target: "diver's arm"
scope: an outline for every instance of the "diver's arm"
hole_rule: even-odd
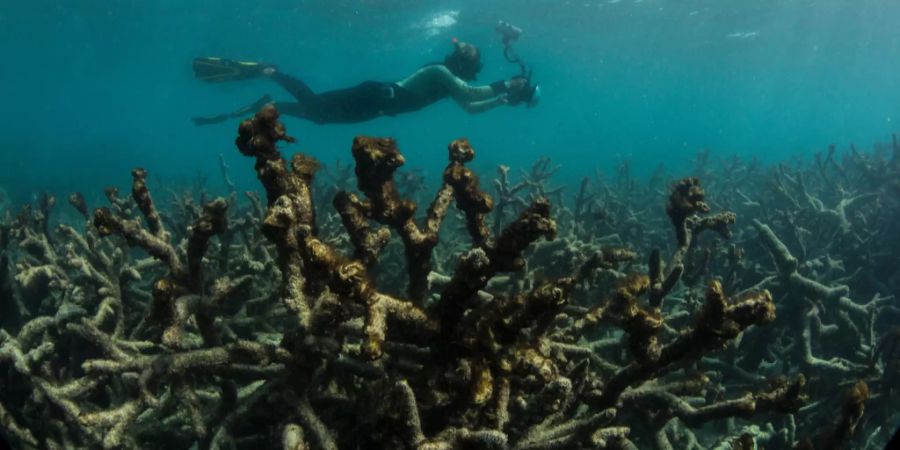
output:
[[[457,77],[443,65],[425,66],[397,84],[415,92],[426,92],[430,90],[428,87],[436,83],[446,88],[452,98],[462,104],[489,100],[501,93],[493,85],[483,86],[471,86],[461,79]]]
[[[462,107],[469,113],[476,114],[484,112],[499,106],[508,104],[507,95],[503,93],[502,95],[496,96],[490,99],[486,100],[465,103],[463,102],[459,102]]]

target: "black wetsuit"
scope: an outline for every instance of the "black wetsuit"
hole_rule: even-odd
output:
[[[404,88],[393,82],[383,82],[367,81],[353,87],[315,94],[303,81],[277,71],[270,78],[283,87],[299,101],[295,102],[276,102],[276,106],[281,113],[303,118],[319,124],[330,123],[351,123],[367,121],[385,115],[391,116],[407,112],[416,111],[434,103],[448,96],[449,92],[443,86],[436,86],[430,91],[424,94],[416,93]]]

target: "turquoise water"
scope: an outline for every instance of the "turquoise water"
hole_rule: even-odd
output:
[[[846,152],[890,141],[900,119],[900,0],[887,0],[263,1],[207,0],[0,0],[0,394],[0,439],[48,449],[53,441],[117,448],[233,448],[269,448],[277,440],[300,442],[300,429],[319,448],[425,448],[426,443],[494,442],[494,448],[587,448],[586,427],[627,426],[638,449],[670,437],[677,449],[695,436],[711,449],[732,448],[726,440],[748,431],[771,450],[830,442],[829,425],[855,435],[844,448],[881,449],[897,425],[900,376],[900,273],[895,260],[900,251],[900,138],[871,152]],[[396,137],[410,169],[422,171],[430,184],[440,183],[449,141],[466,135],[479,153],[472,166],[495,202],[487,227],[512,230],[493,241],[472,226],[466,234],[458,209],[451,209],[440,234],[419,233],[398,208],[348,201],[341,218],[327,204],[340,186],[314,185],[315,221],[300,188],[286,190],[256,173],[234,146],[238,118],[198,128],[190,118],[232,111],[265,95],[290,102],[292,97],[269,79],[212,84],[195,80],[190,61],[202,55],[276,64],[320,92],[371,80],[394,81],[446,56],[455,38],[480,46],[484,67],[477,85],[511,78],[519,69],[504,59],[498,19],[525,30],[514,47],[533,69],[544,96],[535,108],[505,106],[474,116],[447,99],[418,112],[353,124],[321,125],[283,115],[295,143],[282,149],[348,163],[352,138],[362,134]],[[265,217],[242,195],[228,207],[213,201],[199,219],[186,199],[228,195],[218,166],[221,154],[238,189],[281,195]],[[492,184],[499,164],[513,167],[512,184],[528,179],[517,172],[546,154],[561,167],[554,180],[506,195]],[[146,168],[163,226],[149,208],[138,172],[132,202],[103,200],[102,188],[116,185],[127,198],[135,166]],[[645,177],[664,163],[664,175],[639,187],[626,176],[594,179],[577,190],[583,176],[628,167]],[[455,184],[458,208],[477,218],[490,203],[476,191]],[[540,201],[517,221],[528,200],[565,184],[549,215]],[[734,408],[705,417],[687,410],[723,400]],[[618,417],[600,425],[585,415],[618,403]],[[394,227],[393,240],[376,249],[384,234],[367,234],[376,221]],[[783,405],[744,396],[764,389],[781,393]],[[64,203],[75,190],[87,197],[86,215]],[[803,165],[831,143],[841,150],[834,157]],[[521,256],[515,248],[555,229],[556,241],[537,240]],[[757,411],[753,418],[721,420],[721,415],[744,415],[747,402]],[[691,160],[706,149],[713,152],[708,167]],[[751,323],[755,324],[722,350],[726,337]],[[734,163],[728,155],[764,160],[768,164]],[[433,185],[418,199],[419,213],[432,198]],[[243,407],[233,409],[232,390],[239,385]],[[658,273],[675,289],[659,295]],[[654,389],[681,397],[657,402]],[[398,183],[401,191],[416,187],[414,176]],[[456,165],[447,176],[468,176]],[[150,265],[146,252],[164,262]]]
[[[0,91],[0,183],[15,197],[25,199],[37,190],[82,191],[92,199],[106,184],[128,185],[130,168],[141,165],[163,179],[192,181],[199,171],[217,183],[217,155],[223,152],[233,168],[250,165],[233,150],[235,121],[196,129],[188,118],[232,110],[270,92],[278,100],[290,95],[266,80],[210,85],[193,79],[189,63],[195,55],[213,55],[275,63],[319,90],[348,86],[367,79],[396,80],[451,51],[451,36],[481,46],[485,68],[478,80],[485,83],[514,75],[517,69],[504,61],[494,23],[501,18],[525,29],[515,48],[532,67],[545,96],[536,109],[506,107],[470,116],[448,99],[418,113],[357,124],[321,126],[286,117],[290,132],[300,139],[294,149],[307,151],[328,162],[339,156],[347,161],[351,137],[364,133],[397,137],[411,164],[436,177],[443,165],[447,141],[467,135],[479,151],[479,166],[491,172],[498,162],[521,166],[546,153],[563,165],[563,176],[579,176],[629,158],[640,173],[662,161],[675,168],[701,149],[778,159],[817,152],[828,144],[868,144],[888,138],[900,117],[898,64],[900,2],[886,0],[632,1],[265,1],[38,1],[0,3],[0,54],[4,58]],[[240,188],[255,188],[252,171],[232,170]]]

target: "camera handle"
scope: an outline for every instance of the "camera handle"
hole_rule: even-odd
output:
[[[528,81],[530,83],[532,71],[518,55],[512,46],[512,42],[518,38],[518,33],[512,34],[503,31],[502,27],[506,26],[513,27],[505,22],[501,21],[497,30],[502,34],[502,42],[504,46],[503,55],[508,62],[519,65],[521,76],[525,77]],[[518,28],[515,29],[521,32]]]

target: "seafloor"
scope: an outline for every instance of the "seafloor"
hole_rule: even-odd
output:
[[[6,211],[0,230],[0,426],[14,448],[483,449],[882,449],[900,420],[900,308],[895,296],[900,288],[900,142],[877,146],[870,151],[829,149],[808,162],[794,161],[773,165],[700,153],[688,178],[660,172],[642,182],[623,164],[612,177],[587,178],[578,186],[553,186],[554,165],[545,158],[526,171],[500,167],[492,180],[480,181],[466,165],[476,154],[464,138],[448,145],[448,164],[436,194],[417,172],[401,170],[405,160],[392,139],[359,137],[351,144],[355,166],[320,167],[311,157],[295,154],[273,108],[240,125],[236,148],[248,157],[246,168],[220,167],[229,192],[218,198],[203,189],[172,196],[136,168],[130,193],[108,188],[105,205],[88,205],[81,193],[68,194],[68,206],[49,193],[34,204]],[[249,170],[253,162],[264,194],[235,192],[228,170]]]

